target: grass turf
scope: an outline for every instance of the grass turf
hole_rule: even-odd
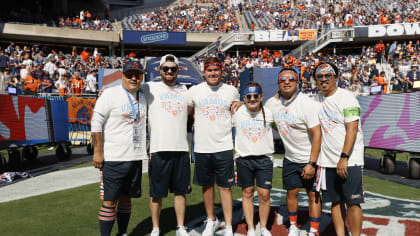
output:
[[[97,183],[76,188],[10,202],[0,204],[0,220],[1,235],[5,236],[12,235],[99,235],[97,215],[101,202],[99,199],[99,184]],[[142,183],[143,197],[137,199],[133,199],[133,208],[132,217],[127,231],[132,235],[145,235],[150,233],[152,226],[149,210],[149,191],[147,174],[144,174]],[[364,178],[365,190],[391,196],[416,200],[420,200],[420,189],[402,185],[365,176]],[[176,226],[176,222],[173,207],[173,196],[170,194],[168,198],[164,199],[161,216],[161,230],[164,235],[174,235]],[[187,196],[187,211],[185,222],[192,220],[205,214],[204,206],[202,201],[201,188],[194,185],[192,193]],[[282,168],[274,168],[273,187],[282,189]],[[232,188],[233,194],[233,198],[237,199],[241,197],[241,190],[237,187]],[[216,207],[220,208],[220,200],[216,192]],[[115,223],[114,228],[113,235],[117,234],[117,226]],[[387,188],[383,188],[386,184]]]

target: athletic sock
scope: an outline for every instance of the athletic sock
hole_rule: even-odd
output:
[[[290,221],[290,225],[293,225],[297,227],[297,221],[298,213],[297,211],[295,212],[288,212],[289,220]]]
[[[311,232],[317,235],[319,234],[319,227],[321,218],[316,218],[310,217],[310,232]]]
[[[131,212],[131,203],[125,203],[119,202],[117,212],[117,219],[119,234],[117,235],[121,235],[125,234],[129,223]]]
[[[99,224],[100,228],[101,236],[107,236],[111,235],[112,228],[114,223],[116,214],[114,208],[108,207],[102,205],[100,209],[98,217],[99,219]]]

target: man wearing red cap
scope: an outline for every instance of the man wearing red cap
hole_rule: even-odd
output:
[[[194,173],[194,183],[203,187],[203,196],[207,217],[206,227],[202,234],[206,236],[214,235],[215,230],[219,227],[219,222],[214,211],[214,182],[218,185],[219,192],[225,220],[225,235],[233,235],[232,228],[232,193],[230,188],[234,183],[234,174],[233,145],[231,127],[232,127],[230,110],[233,103],[240,100],[239,94],[236,87],[222,83],[222,66],[219,59],[215,57],[211,57],[206,59],[204,67],[204,73],[205,81],[189,89],[188,104],[190,114],[195,113],[194,136],[195,148],[194,152],[196,161]]]

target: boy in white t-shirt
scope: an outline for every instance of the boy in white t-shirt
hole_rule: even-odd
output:
[[[283,163],[283,186],[287,191],[286,200],[290,225],[289,232],[289,236],[295,236],[299,235],[299,231],[297,223],[298,213],[298,195],[301,188],[305,188],[309,199],[310,235],[318,235],[321,213],[321,203],[319,193],[315,191],[314,187],[316,166],[321,143],[321,131],[318,116],[319,107],[316,102],[309,98],[306,94],[300,93],[297,89],[299,82],[299,74],[292,68],[282,68],[278,74],[278,82],[279,92],[267,101],[265,105],[273,114],[275,123],[285,148],[285,157]]]
[[[344,219],[348,219],[352,236],[357,236],[361,234],[362,222],[362,211],[360,204],[364,202],[364,195],[362,179],[362,168],[364,164],[364,152],[363,135],[360,122],[360,106],[357,100],[351,91],[345,90],[337,87],[336,80],[339,75],[337,67],[333,64],[328,62],[319,64],[316,68],[313,75],[322,94],[318,96],[321,108],[318,115],[320,120],[322,131],[322,139],[321,150],[317,164],[321,167],[318,171],[317,176],[317,189],[321,188],[323,201],[328,202],[332,202],[331,213],[337,235],[340,236],[345,236],[345,224]],[[347,206],[347,215],[346,213],[344,204]]]
[[[141,197],[142,160],[147,160],[146,147],[146,113],[147,107],[146,100],[143,94],[138,91],[143,77],[139,64],[125,64],[123,73],[122,84],[105,90],[98,99],[95,105],[91,128],[94,148],[93,163],[94,167],[101,170],[101,199],[103,203],[99,213],[99,221],[100,231],[102,236],[110,236],[115,219],[117,219],[119,231],[117,235],[125,235],[131,214],[131,197]],[[118,203],[117,213],[115,209]]]
[[[225,235],[233,235],[232,226],[232,193],[230,188],[234,182],[233,142],[232,137],[231,106],[234,102],[239,102],[239,94],[236,87],[222,83],[222,66],[218,58],[214,57],[206,58],[204,66],[204,76],[206,81],[190,88],[188,92],[188,98],[189,114],[195,113],[194,134],[194,154],[195,158],[194,181],[195,184],[202,186],[204,203],[208,219],[207,220],[205,229],[201,234],[205,236],[213,236],[215,231],[219,226],[219,222],[215,216],[214,207],[214,182],[218,185],[225,222]]]
[[[142,85],[141,88],[146,97],[148,108],[148,114],[150,141],[150,152],[151,154],[149,172],[150,196],[151,197],[150,208],[153,226],[151,236],[158,236],[160,232],[159,225],[160,212],[162,207],[162,198],[167,197],[169,191],[174,193],[174,205],[177,222],[176,236],[187,236],[188,234],[184,225],[184,221],[186,205],[186,200],[185,195],[191,193],[190,176],[190,169],[189,148],[187,140],[187,121],[188,117],[187,94],[187,89],[185,85],[180,85],[176,83],[179,67],[178,59],[173,54],[169,54],[162,57],[160,63],[160,74],[163,81],[155,82],[149,82]]]

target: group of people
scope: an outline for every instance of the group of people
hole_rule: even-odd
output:
[[[102,31],[113,31],[113,28],[112,23],[109,19],[105,18],[101,18],[98,16],[94,16],[91,11],[85,10],[81,10],[79,16],[69,17],[58,16],[58,23],[59,27],[67,27],[75,29],[93,30]]]
[[[13,43],[13,42],[3,48],[0,47],[0,93],[7,93],[8,87],[17,88],[18,94],[29,93],[27,94],[46,93],[59,93],[63,95],[75,93],[96,93],[97,83],[97,73],[98,69],[120,69],[124,61],[130,60],[128,55],[122,59],[115,56],[109,57],[102,55],[101,51],[97,48],[92,49],[84,48],[80,51],[74,46],[71,53],[65,54],[60,50],[53,49],[53,50],[35,44],[31,46],[20,46]],[[71,83],[74,79],[78,80],[79,76],[83,82],[83,86],[80,87],[79,83]],[[79,88],[82,90],[77,92]]]
[[[339,87],[353,91],[356,96],[380,93],[394,93],[409,92],[413,91],[414,82],[420,80],[420,75],[418,69],[420,62],[420,40],[417,41],[384,43],[382,41],[376,44],[363,46],[359,54],[341,54],[319,53],[308,55],[298,58],[290,53],[286,53],[281,50],[271,50],[267,48],[254,48],[248,53],[237,56],[231,56],[229,53],[219,50],[213,55],[218,57],[222,62],[222,73],[224,82],[235,86],[239,88],[240,80],[240,74],[247,69],[260,68],[285,67],[296,68],[300,70],[300,76],[301,82],[299,86],[300,91],[314,95],[319,93],[315,79],[312,75],[316,65],[323,61],[330,61],[336,64],[341,73],[338,83]],[[204,57],[202,58],[196,58],[195,62],[202,72],[204,68]],[[389,70],[379,69],[379,63],[385,68],[389,63],[390,67]],[[372,87],[378,87],[377,92],[371,93]]]
[[[223,0],[204,6],[200,6],[192,4],[182,4],[175,6],[171,6],[167,8],[161,8],[157,10],[139,15],[139,19],[132,20],[129,24],[132,24],[136,30],[147,31],[159,31],[182,32],[186,31],[205,32],[224,32],[239,31],[239,24],[236,16],[235,9],[227,4],[228,0]]]
[[[161,57],[159,69],[162,81],[143,83],[143,72],[138,62],[126,63],[123,70],[122,85],[106,89],[97,100],[92,120],[92,131],[94,148],[93,165],[101,171],[101,195],[103,202],[99,212],[99,224],[101,235],[110,235],[115,219],[118,223],[118,235],[126,235],[131,211],[131,198],[141,196],[142,161],[148,161],[149,170],[150,210],[153,226],[151,236],[158,236],[160,232],[159,221],[163,198],[168,197],[168,190],[174,194],[174,207],[177,224],[176,236],[189,235],[183,223],[186,212],[186,196],[191,190],[189,148],[187,138],[187,116],[194,116],[194,150],[195,162],[193,183],[202,187],[203,199],[207,218],[202,235],[213,235],[220,225],[214,209],[215,182],[219,191],[224,219],[224,235],[233,235],[232,222],[232,186],[235,182],[234,167],[236,162],[238,184],[242,189],[242,207],[250,236],[255,235],[253,199],[256,181],[259,202],[259,219],[262,235],[271,236],[268,223],[270,208],[270,191],[272,187],[274,150],[272,126],[279,131],[286,150],[283,169],[283,185],[287,192],[287,206],[290,225],[289,236],[299,235],[298,219],[298,193],[301,188],[305,188],[309,197],[310,235],[318,235],[321,213],[321,201],[332,202],[332,217],[337,235],[346,235],[344,218],[349,220],[352,236],[360,235],[362,224],[362,210],[360,206],[363,201],[362,171],[363,163],[363,137],[360,124],[360,107],[353,93],[337,87],[336,81],[341,73],[334,64],[327,62],[319,63],[313,73],[321,93],[316,101],[297,90],[300,78],[299,72],[291,68],[282,68],[277,77],[279,92],[262,105],[263,91],[259,84],[252,81],[245,86],[241,100],[238,89],[222,82],[222,62],[216,57],[207,57],[204,64],[204,82],[189,88],[176,82],[179,68],[177,56],[169,54]],[[147,158],[146,144],[146,123],[147,119],[150,138],[150,158]],[[235,143],[232,139],[232,126],[236,129]]]
[[[244,6],[244,10],[252,13],[254,19],[269,18],[268,24],[264,25],[260,25],[255,22],[247,22],[252,30],[277,30],[300,29],[324,29],[348,27],[363,25],[392,24],[395,23],[412,23],[420,21],[419,15],[420,11],[419,5],[419,1],[404,0],[396,1],[385,1],[384,5],[382,1],[375,0],[361,1],[324,0],[300,1],[274,1],[274,2],[262,0],[255,3],[248,2]],[[412,4],[417,4],[415,8]]]

